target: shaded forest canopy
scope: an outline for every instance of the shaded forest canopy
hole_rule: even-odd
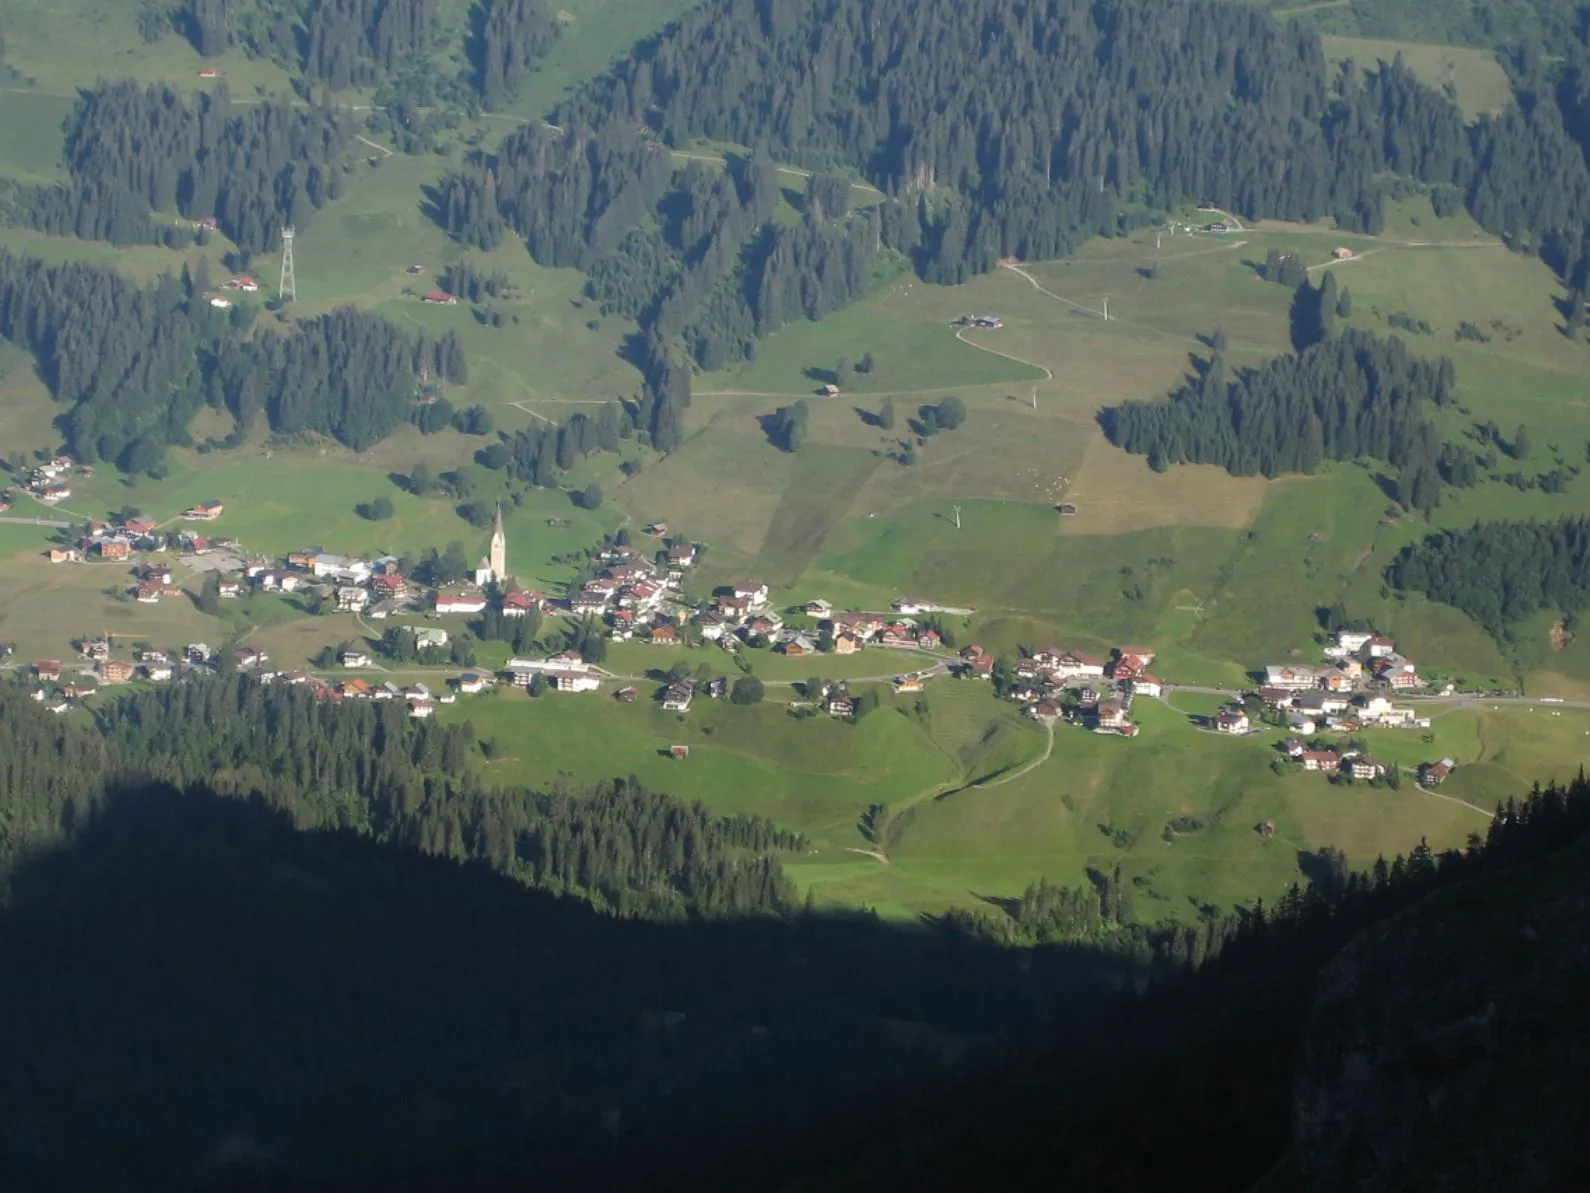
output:
[[[1499,638],[1507,638],[1518,620],[1543,609],[1571,617],[1590,604],[1590,518],[1581,515],[1550,522],[1507,522],[1477,523],[1469,529],[1442,531],[1404,549],[1387,570],[1387,579],[1395,586],[1456,607],[1477,620]]]
[[[65,410],[58,420],[71,454],[83,461],[110,460],[129,471],[142,471],[157,462],[167,444],[186,444],[189,420],[204,405],[230,410],[237,419],[239,441],[261,412],[277,432],[321,432],[359,450],[371,445],[409,419],[422,365],[437,376],[463,380],[464,352],[455,332],[436,342],[410,338],[384,318],[349,308],[251,336],[249,309],[216,310],[209,305],[207,265],[180,279],[169,275],[142,287],[112,269],[84,263],[51,264],[0,250],[0,335],[34,352],[44,382]]]
[[[31,1026],[0,1044],[0,1102],[8,1164],[41,1187],[103,1186],[136,1173],[146,1184],[233,1187],[246,1170],[258,1187],[423,1188],[611,1188],[642,1173],[649,1187],[762,1187],[847,1188],[860,1154],[885,1164],[889,1188],[963,1187],[996,1173],[1001,1187],[1183,1188],[1189,1162],[1219,1187],[1248,1187],[1288,1145],[1287,1090],[1315,975],[1345,941],[1433,892],[1545,857],[1590,828],[1590,788],[1583,782],[1508,805],[1465,852],[1424,848],[1356,874],[1322,852],[1313,885],[1234,917],[1148,931],[1120,923],[1129,885],[1104,872],[1083,892],[1037,883],[1006,911],[948,917],[938,932],[904,932],[796,908],[776,859],[800,841],[757,818],[721,819],[629,782],[556,793],[476,789],[469,777],[478,747],[467,726],[416,725],[393,707],[340,705],[223,674],[103,705],[93,730],[50,715],[14,684],[0,684],[0,935],[7,947],[0,1006]],[[194,1161],[243,1130],[243,1158],[194,1178]],[[1133,1129],[1187,1133],[1178,1148],[1122,1147],[1121,1123]],[[993,1068],[946,1067],[946,1051],[980,1056]],[[1144,994],[1117,992],[1132,974],[1155,976]],[[985,1046],[1001,1036],[1021,1052],[1021,1064]],[[1020,968],[995,940],[1031,948]],[[146,1092],[105,1105],[107,1090]]]

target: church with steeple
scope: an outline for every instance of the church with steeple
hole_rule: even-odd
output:
[[[506,570],[506,539],[500,502],[497,509],[487,555],[481,559],[477,567],[475,576],[476,584],[483,587],[493,584],[506,588],[508,578]]]

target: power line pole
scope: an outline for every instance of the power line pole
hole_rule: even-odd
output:
[[[296,282],[294,264],[294,230],[291,226],[282,228],[283,259],[278,294],[282,302],[296,301]]]
[[[1108,310],[1108,296],[1104,296],[1103,301],[1103,317],[1104,321],[1108,321],[1109,317]]]
[[[1033,386],[1031,393],[1031,405],[1033,410],[1037,411],[1037,387]]]
[[[954,517],[955,526],[957,530],[961,530],[961,507],[958,503],[952,506]]]

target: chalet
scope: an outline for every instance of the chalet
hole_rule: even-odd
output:
[[[878,633],[877,644],[885,647],[906,648],[913,648],[916,644],[915,634],[909,628],[900,625],[890,625],[885,627]]]
[[[911,616],[933,612],[934,606],[926,602],[901,597],[892,602],[891,606],[892,610],[905,616]]]
[[[173,673],[173,667],[168,663],[156,663],[150,664],[146,663],[142,669],[144,677],[153,682],[165,682],[171,680]]]
[[[1333,260],[1352,260],[1356,255],[1353,249],[1344,246],[1338,246],[1332,249],[1331,255]]]
[[[1213,719],[1213,727],[1217,733],[1232,735],[1242,735],[1248,733],[1250,728],[1249,719],[1244,711],[1238,708],[1229,707],[1220,710]]]
[[[370,593],[368,589],[352,586],[346,586],[337,588],[336,595],[336,606],[339,611],[361,613],[367,608],[370,602]]]
[[[428,718],[434,715],[435,705],[428,699],[409,699],[408,704],[408,714],[410,718],[421,719]]]
[[[277,570],[270,570],[260,574],[258,578],[259,587],[270,592],[293,592],[299,587],[300,577],[296,572]]]
[[[467,672],[460,676],[456,682],[457,690],[463,694],[478,694],[484,691],[488,685],[489,678],[479,673]]]
[[[48,553],[48,557],[51,563],[79,562],[80,558],[78,550],[73,548],[52,548]]]
[[[371,666],[371,658],[364,650],[352,649],[341,652],[339,656],[339,662],[343,667],[364,668]]]
[[[103,539],[98,542],[97,549],[99,556],[106,561],[124,561],[128,559],[131,553],[130,543],[125,539],[121,538]]]
[[[727,680],[721,677],[709,680],[705,685],[708,697],[715,700],[723,698],[727,692],[728,688]]]
[[[444,629],[433,627],[406,626],[402,627],[413,635],[415,648],[419,650],[447,647],[449,640],[448,632]]]
[[[201,665],[209,663],[213,656],[212,648],[203,643],[191,643],[185,649],[185,657],[190,664]]]
[[[834,638],[834,653],[838,655],[851,655],[861,650],[864,646],[862,639],[853,633],[844,632],[837,634]]]
[[[600,676],[586,672],[563,672],[556,674],[553,680],[554,689],[561,693],[578,693],[595,691],[600,688]]]
[[[371,693],[372,699],[381,700],[396,699],[402,697],[402,690],[397,684],[391,681],[386,681],[378,687],[373,687]]]
[[[969,666],[971,675],[976,678],[986,680],[991,680],[996,666],[996,660],[991,656],[984,654],[980,654],[970,659]]]
[[[1115,654],[1117,662],[1135,662],[1139,669],[1144,668],[1151,664],[1156,654],[1153,648],[1129,645],[1116,647]]]
[[[210,540],[203,536],[197,535],[190,535],[184,537],[184,543],[188,551],[195,555],[204,555],[209,553],[212,547]]]
[[[48,504],[55,504],[70,497],[73,493],[68,486],[61,484],[47,485],[39,496],[40,500]]]
[[[1323,750],[1305,750],[1295,756],[1305,771],[1316,771],[1335,772],[1341,768],[1341,756],[1334,750],[1327,749]]]
[[[234,579],[223,579],[218,582],[217,592],[219,597],[227,599],[241,598],[244,590],[241,582]]]
[[[690,567],[697,561],[698,549],[693,544],[682,544],[668,548],[666,559],[669,565],[673,567]]]
[[[1265,668],[1265,686],[1272,688],[1293,691],[1304,691],[1319,687],[1320,675],[1318,669],[1309,667],[1270,666]]]
[[[924,691],[924,682],[917,676],[901,676],[894,681],[894,690],[896,694],[918,693]]]
[[[1291,708],[1298,713],[1308,715],[1318,715],[1337,714],[1345,711],[1350,705],[1350,701],[1345,695],[1331,692],[1314,691],[1301,693],[1291,702]]]
[[[614,698],[621,702],[630,703],[635,701],[639,697],[638,689],[633,686],[626,686],[614,693]]]
[[[960,652],[960,657],[969,661],[985,654],[984,648],[979,645],[974,643],[963,648]]]
[[[827,702],[826,709],[831,716],[842,717],[849,717],[855,714],[855,702],[846,695],[841,693],[830,696]]]
[[[1419,783],[1429,786],[1438,786],[1448,777],[1456,765],[1452,758],[1444,758],[1436,763],[1422,765],[1419,770]]]
[[[434,610],[439,614],[473,614],[481,612],[486,608],[487,602],[485,594],[478,588],[469,587],[438,593],[435,599]]]
[[[1389,712],[1393,706],[1391,700],[1385,696],[1376,694],[1363,698],[1360,703],[1364,716],[1371,718],[1378,718]]]
[[[696,624],[703,639],[709,641],[717,641],[725,634],[728,628],[724,618],[718,614],[711,612],[704,612],[696,620]]]
[[[156,649],[147,649],[136,653],[140,662],[160,664],[172,662],[170,656],[165,651]]]
[[[650,537],[664,537],[668,532],[668,524],[662,521],[658,521],[650,524],[645,527],[643,533]]]
[[[1123,701],[1116,699],[1109,699],[1098,704],[1095,717],[1097,727],[1101,729],[1120,729],[1128,723],[1127,708]]]
[[[1043,652],[1037,657],[1049,673],[1059,678],[1104,677],[1106,661],[1103,657],[1080,652],[1051,650]]]
[[[216,68],[210,67],[200,69],[199,77],[206,79],[214,79],[219,76],[219,72]],[[214,223],[214,220],[201,220],[196,222],[200,226]]]
[[[194,230],[218,231],[218,220],[213,217],[204,217],[191,221],[191,225]],[[217,77],[218,73],[210,67],[200,71],[200,77],[207,78]]]
[[[1347,769],[1353,779],[1357,780],[1370,781],[1384,776],[1387,770],[1386,765],[1368,755],[1356,755],[1347,761]]]
[[[397,599],[407,594],[408,586],[406,579],[398,572],[389,570],[372,576],[370,583],[371,591],[377,599]],[[503,611],[507,612],[506,600]]]
[[[1162,683],[1155,677],[1145,672],[1137,676],[1132,682],[1132,689],[1135,694],[1157,698],[1161,696],[1163,689]]]
[[[291,552],[286,556],[286,562],[289,567],[301,570],[312,570],[316,558],[323,553],[322,548],[318,547],[310,547],[304,549]]]
[[[231,308],[233,304],[230,300],[221,296],[217,295],[209,298],[209,305],[213,308],[222,310]]]
[[[185,511],[183,515],[184,519],[202,521],[212,521],[216,519],[222,514],[224,507],[223,502],[211,500],[201,503]]]
[[[1373,659],[1385,658],[1395,654],[1395,640],[1386,637],[1377,635],[1368,639],[1366,645],[1369,657]]]
[[[542,608],[543,600],[540,594],[532,590],[521,589],[508,592],[502,598],[502,612],[504,616],[523,617],[534,611],[538,611]]]
[[[652,627],[648,640],[654,645],[669,646],[676,646],[680,644],[680,638],[678,633],[671,625],[663,624]]]
[[[662,705],[664,711],[687,712],[693,698],[693,685],[687,682],[669,684],[664,691]]]
[[[608,596],[604,593],[584,588],[570,600],[570,610],[579,615],[597,615],[606,611],[609,601]]]
[[[555,671],[580,672],[588,669],[588,665],[577,651],[570,649],[555,654],[546,659],[542,665],[545,669]]]
[[[1282,751],[1290,758],[1295,760],[1301,756],[1307,748],[1302,741],[1295,739],[1288,739],[1281,744]]]
[[[372,694],[371,685],[363,679],[355,678],[340,683],[337,687],[337,691],[343,698],[364,699],[370,698]]]
[[[1060,705],[1052,699],[1043,699],[1032,705],[1028,711],[1033,718],[1045,723],[1051,723],[1059,719],[1062,711]]]
[[[1338,649],[1350,655],[1357,655],[1376,635],[1371,631],[1341,630],[1336,633],[1335,642]]]
[[[260,666],[268,661],[269,656],[262,649],[245,647],[233,651],[233,658],[239,668],[252,668]]]
[[[135,586],[135,600],[140,603],[158,604],[167,591],[167,587],[157,582],[147,582]]]
[[[35,671],[37,678],[43,681],[58,681],[62,674],[62,664],[58,661],[46,660],[35,663]]]
[[[769,598],[770,590],[767,584],[759,580],[754,579],[738,582],[732,586],[732,596],[749,601],[751,608],[755,609],[763,607]]]
[[[1008,698],[1021,703],[1030,703],[1035,702],[1042,698],[1044,694],[1043,690],[1031,683],[1026,683],[1007,689],[1006,694]]]
[[[96,685],[84,682],[69,681],[61,684],[59,689],[62,696],[68,699],[80,699],[93,694],[97,690]]]
[[[118,684],[130,681],[133,677],[135,669],[132,663],[124,660],[108,659],[101,662],[98,669],[101,682],[108,684]]]
[[[457,305],[458,301],[457,297],[443,291],[432,291],[423,296],[423,303],[438,305]]]
[[[815,599],[806,603],[802,608],[802,612],[811,617],[821,619],[826,619],[832,616],[832,607],[827,601],[820,599]]]
[[[687,745],[672,745],[669,749],[669,755],[671,759],[680,760],[685,760],[689,758],[691,748]]]
[[[1288,717],[1287,726],[1291,731],[1305,735],[1312,735],[1318,730],[1318,722],[1309,716],[1303,715],[1292,715]]]
[[[782,620],[775,615],[762,614],[754,617],[747,623],[746,630],[753,635],[763,637],[770,637],[779,631],[782,627]]]
[[[1400,656],[1391,656],[1380,660],[1376,663],[1375,672],[1377,680],[1397,689],[1405,690],[1419,686],[1421,682],[1417,674],[1415,665]]]
[[[824,383],[817,391],[818,395],[827,398],[831,398],[838,397],[840,393],[839,387],[832,383]]]
[[[370,564],[364,560],[323,552],[316,555],[311,565],[310,569],[317,578],[324,578],[351,585],[364,585],[370,582],[372,575]]]
[[[869,638],[880,630],[883,625],[882,619],[872,614],[857,612],[835,614],[831,619],[832,628],[836,635],[846,631],[862,639]]]
[[[241,275],[231,279],[223,285],[228,288],[247,293],[253,293],[258,292],[259,286],[256,280],[246,275]]]
[[[919,648],[927,650],[936,650],[942,646],[942,640],[940,635],[937,631],[929,629],[917,633],[916,644]]]
[[[123,528],[127,533],[135,538],[151,535],[157,530],[158,526],[154,519],[147,516],[140,515],[127,520],[123,524]]]
[[[789,657],[803,657],[817,652],[816,644],[810,639],[803,635],[798,635],[784,642],[781,648],[783,653]]]

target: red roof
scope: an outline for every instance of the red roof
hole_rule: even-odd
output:
[[[454,296],[442,291],[436,291],[425,294],[424,301],[435,303],[449,303],[457,301]]]

